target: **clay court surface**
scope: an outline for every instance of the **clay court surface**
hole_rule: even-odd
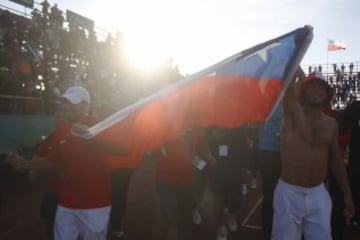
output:
[[[44,229],[44,222],[39,216],[39,207],[44,189],[44,184],[40,181],[32,183],[26,180],[25,174],[15,174],[4,183],[3,210],[0,216],[0,239],[3,240],[46,240],[46,235]],[[126,240],[146,240],[157,239],[157,229],[160,217],[160,208],[156,194],[154,184],[154,161],[148,160],[135,173],[132,179],[128,199],[128,207],[125,216],[124,229],[126,232]],[[228,239],[255,240],[263,240],[261,227],[261,202],[260,185],[257,189],[249,191],[247,195],[241,197],[239,211],[238,209],[237,219],[240,226],[237,232],[229,235]],[[208,196],[203,205],[203,209],[206,220],[199,226],[194,226],[194,235],[193,239],[197,239],[215,240],[216,232],[216,228],[212,222],[211,211],[207,211],[213,203],[212,198]],[[359,234],[355,232],[349,232],[347,239],[352,240],[360,239]]]

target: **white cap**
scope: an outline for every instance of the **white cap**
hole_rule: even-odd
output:
[[[90,103],[90,96],[88,91],[84,88],[80,86],[74,86],[69,88],[68,88],[65,93],[65,94],[61,96],[66,99],[72,103],[73,104],[78,104],[84,101],[88,103]]]

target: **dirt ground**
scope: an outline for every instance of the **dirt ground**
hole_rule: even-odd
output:
[[[46,240],[45,226],[44,222],[39,216],[39,207],[45,186],[44,181],[40,180],[33,182],[28,182],[26,174],[22,173],[17,173],[6,179],[3,183],[3,194],[2,211],[0,215],[0,240]],[[160,218],[160,209],[154,186],[154,162],[150,161],[146,161],[141,168],[136,171],[131,182],[128,199],[128,205],[124,219],[124,229],[126,232],[126,240],[141,240],[156,239],[157,235],[157,230]],[[261,207],[261,202],[260,187],[251,191],[241,198],[237,217],[239,228],[237,232],[232,234],[227,238],[230,240],[238,239],[247,240],[262,240],[261,221],[260,211]],[[211,212],[204,210],[205,221],[200,226],[194,226],[194,235],[193,239],[198,239],[215,240],[216,226],[208,219],[212,219]],[[359,233],[350,231],[347,236],[346,240],[353,240],[360,239]],[[204,209],[213,203],[209,196],[204,203]]]

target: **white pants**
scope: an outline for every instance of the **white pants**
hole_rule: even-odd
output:
[[[58,206],[57,208],[54,226],[54,240],[77,240],[79,236],[80,239],[89,240],[106,240],[107,235],[107,231],[111,207],[109,206],[100,208],[90,209],[70,209],[62,206]]]
[[[302,233],[305,240],[331,240],[331,216],[332,202],[324,184],[309,188],[298,186],[287,183],[280,179],[275,189],[274,196],[274,210],[272,236],[272,240],[301,240]]]

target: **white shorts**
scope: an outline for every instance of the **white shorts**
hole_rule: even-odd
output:
[[[100,208],[88,209],[72,209],[60,206],[57,207],[57,208],[54,226],[54,240],[77,240],[79,236],[80,239],[93,240],[105,240],[107,236],[107,231],[111,207],[109,206]]]
[[[331,240],[331,215],[332,203],[328,192],[323,184],[310,188],[298,186],[287,183],[280,179],[279,180],[274,192],[274,210],[272,234],[272,240],[301,240],[302,233],[305,240]]]

